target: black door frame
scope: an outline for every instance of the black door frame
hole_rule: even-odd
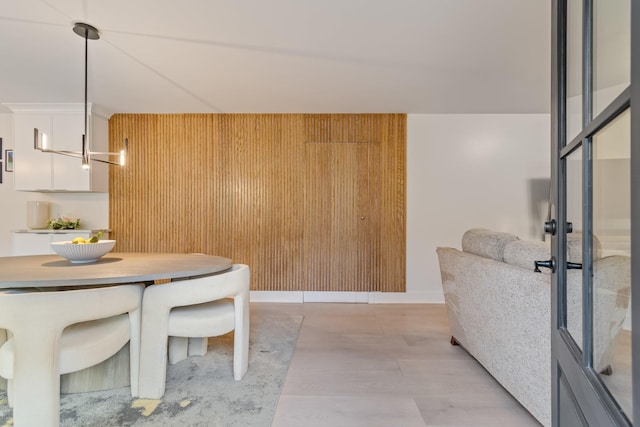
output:
[[[631,52],[636,54],[631,55],[631,107],[631,216],[632,220],[631,229],[631,254],[640,254],[640,201],[640,107],[640,57],[640,8],[640,3],[636,0],[631,0]],[[633,413],[633,423],[640,426],[640,310],[635,310],[632,314],[632,355]],[[631,271],[632,285],[631,303],[633,308],[640,307],[640,262],[632,263]]]
[[[566,140],[567,63],[567,0],[552,0],[552,106],[551,110],[552,136],[551,159],[553,195],[550,201],[557,229],[551,240],[552,254],[558,271],[552,275],[552,328],[551,333],[552,373],[552,422],[554,426],[574,425],[613,426],[630,426],[630,421],[622,412],[602,383],[592,367],[592,345],[588,345],[594,332],[590,322],[583,323],[584,351],[578,348],[566,328],[567,315],[564,301],[566,297],[566,245],[567,215],[566,162],[562,159],[583,146],[583,203],[591,204],[590,185],[592,172],[589,152],[592,136],[632,105],[640,105],[640,54],[631,55],[631,82],[636,82],[636,88],[632,84],[595,118],[591,117],[592,107],[592,32],[589,24],[592,20],[593,0],[584,0],[583,62],[587,71],[583,71],[583,128],[579,135],[570,141]],[[640,253],[640,222],[634,220],[640,218],[640,108],[631,109],[631,254]],[[638,368],[640,364],[640,316],[636,315],[632,317],[633,411],[627,416],[640,422],[640,372]],[[631,0],[631,52],[640,52],[640,0]],[[591,253],[591,212],[587,209],[583,215],[583,251],[585,255]],[[583,312],[591,311],[592,299],[590,290],[591,278],[591,263],[585,263],[586,268],[583,272],[583,280],[586,284],[583,301]],[[640,283],[640,262],[631,265],[632,290]],[[640,307],[640,293],[632,292],[631,307]],[[575,411],[566,418],[567,408],[576,403]]]

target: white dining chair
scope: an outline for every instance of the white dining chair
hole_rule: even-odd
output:
[[[0,348],[0,375],[8,380],[8,400],[13,409],[14,424],[18,426],[58,426],[60,413],[60,375],[84,369],[102,362],[118,352],[126,343],[130,341],[130,371],[132,396],[138,396],[139,347],[141,308],[144,284],[128,284],[116,286],[68,290],[46,291],[0,290],[0,327],[9,330],[9,338]]]
[[[241,380],[248,369],[249,345],[249,302],[250,270],[248,266],[243,264],[234,264],[229,271],[214,275],[161,284],[155,284],[146,288],[143,299],[141,340],[139,390],[141,398],[157,399],[162,397],[165,390],[169,337],[171,337],[170,347],[171,362],[175,363],[191,355],[202,355],[206,353],[207,338],[221,335],[234,331],[233,375],[235,380]],[[192,345],[186,345],[189,339]]]

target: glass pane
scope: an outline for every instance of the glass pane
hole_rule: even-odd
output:
[[[582,129],[582,66],[582,27],[582,0],[569,0],[567,3],[567,102],[567,143],[571,141]]]
[[[630,114],[628,109],[613,122],[594,136],[593,165],[593,216],[594,238],[593,266],[594,340],[594,368],[599,372],[605,372],[600,376],[627,415],[632,416],[631,379],[631,335],[630,288],[631,263],[630,240],[631,214],[630,209]]]
[[[630,60],[631,56],[630,39],[630,0],[594,0],[594,36],[593,40],[594,84],[593,104],[595,117],[618,95],[630,84]]]
[[[573,232],[567,235],[567,250],[566,257],[569,262],[582,263],[582,214],[583,202],[582,191],[583,185],[582,146],[567,157],[566,164],[567,178],[567,220],[573,224]],[[582,275],[581,270],[567,270],[567,328],[578,345],[582,350]]]

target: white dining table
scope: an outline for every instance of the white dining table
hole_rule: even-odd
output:
[[[46,290],[83,287],[106,286],[129,283],[148,283],[172,281],[220,273],[232,268],[232,260],[224,257],[198,254],[150,253],[115,253],[107,254],[93,263],[75,264],[57,255],[47,255],[0,257],[0,289],[33,288]],[[63,375],[71,377],[67,391],[85,391],[111,388],[128,385],[128,344],[115,356],[100,364],[80,372],[84,377],[74,383],[73,378],[74,373]],[[14,407],[29,407],[29,411],[20,411],[22,419],[13,421],[18,425],[30,426],[29,414],[38,412],[38,405],[47,405],[47,402],[33,401],[29,399],[22,401],[21,396],[14,396]],[[19,372],[15,372],[14,384],[20,380]],[[3,341],[4,330],[0,329],[0,346]],[[65,381],[60,383],[65,389]],[[125,383],[117,384],[124,379]],[[121,374],[113,374],[119,370]]]

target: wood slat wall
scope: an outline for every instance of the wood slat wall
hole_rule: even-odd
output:
[[[110,169],[110,224],[117,251],[197,252],[224,256],[252,267],[252,290],[289,291],[368,291],[405,292],[405,266],[406,114],[191,114],[159,115],[115,114],[109,121],[110,148],[119,147],[123,138],[130,138],[128,166]]]

